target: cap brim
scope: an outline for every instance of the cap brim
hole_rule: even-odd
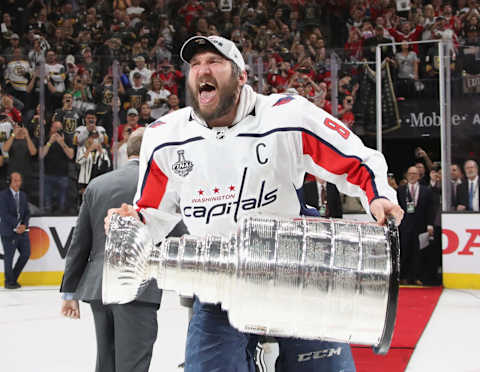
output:
[[[183,61],[187,63],[190,63],[191,58],[195,55],[196,51],[200,48],[211,47],[215,51],[222,55],[224,55],[216,48],[215,44],[210,41],[207,37],[201,36],[194,36],[186,41],[182,47],[180,52],[180,56]]]

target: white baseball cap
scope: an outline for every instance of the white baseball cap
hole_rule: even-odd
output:
[[[183,45],[180,52],[180,57],[184,62],[189,63],[199,47],[211,46],[215,48],[220,54],[234,62],[238,66],[241,71],[245,71],[245,63],[241,53],[233,42],[225,38],[217,36],[211,36],[207,37],[203,36],[194,36],[186,41]]]

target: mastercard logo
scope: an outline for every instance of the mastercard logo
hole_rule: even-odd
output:
[[[38,259],[42,257],[46,254],[48,250],[50,245],[50,241],[47,233],[42,229],[38,227],[29,227],[29,234],[31,250],[30,259]]]

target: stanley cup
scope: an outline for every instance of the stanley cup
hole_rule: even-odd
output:
[[[156,247],[145,225],[130,217],[124,217],[114,214],[107,237],[103,278],[103,302],[108,303],[124,303],[133,301],[150,279],[156,279],[159,288],[176,291],[183,296],[197,296],[201,302],[218,303],[227,311],[231,325],[243,332],[274,336],[329,340],[373,346],[375,352],[383,354],[389,350],[395,320],[398,295],[399,253],[398,232],[392,220],[387,226],[344,220],[306,217],[293,218],[250,216],[242,219],[236,232],[229,237],[213,236],[199,237],[188,235],[178,238],[167,238]]]

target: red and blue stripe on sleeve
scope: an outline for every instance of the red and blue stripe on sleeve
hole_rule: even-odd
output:
[[[367,165],[363,163],[362,159],[356,156],[345,155],[329,143],[321,139],[309,131],[302,131],[302,137],[303,151],[304,155],[309,155],[316,164],[333,174],[339,175],[346,174],[348,183],[359,186],[366,194],[369,203],[379,197],[376,185],[374,181],[374,173]]]

